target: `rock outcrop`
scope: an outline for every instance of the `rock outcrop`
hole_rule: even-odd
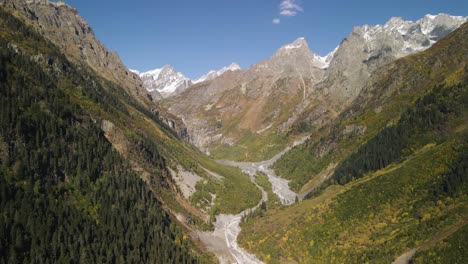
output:
[[[174,129],[177,134],[184,139],[188,138],[186,127],[179,118],[169,113],[151,101],[151,96],[145,88],[138,74],[131,71],[123,64],[116,52],[109,51],[96,37],[92,29],[80,15],[76,9],[62,2],[52,2],[48,0],[0,0],[0,5],[31,26],[57,46],[64,55],[72,62],[83,67],[89,67],[100,76],[121,86],[135,99],[145,107],[156,113],[157,112],[160,119],[169,126]]]
[[[62,2],[53,2],[46,0],[1,0],[0,3],[3,7],[14,10],[12,13],[25,20],[37,30],[60,48],[60,49],[69,59],[75,63],[91,67],[94,71],[106,79],[113,81],[127,89],[129,93],[141,102],[147,98],[147,93],[139,77],[128,69],[121,61],[117,53],[109,51],[96,37],[92,29],[87,23],[79,14],[76,9]]]

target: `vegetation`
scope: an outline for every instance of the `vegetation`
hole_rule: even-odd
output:
[[[211,216],[214,218],[214,216],[220,213],[235,214],[239,213],[245,209],[253,207],[258,204],[261,199],[261,192],[250,180],[249,176],[243,173],[237,168],[223,166],[219,165],[219,169],[213,170],[218,172],[221,168],[224,178],[220,179],[212,177],[205,181],[197,182],[196,191],[191,198],[192,203],[205,210],[209,210]],[[212,194],[217,198],[213,200]]]
[[[126,113],[128,108],[112,95],[116,90],[106,90],[89,75],[83,75],[60,54],[57,49],[28,27],[0,9],[1,38],[0,43],[0,250],[0,263],[46,262],[51,263],[105,263],[192,263],[205,261],[188,248],[192,243],[165,211],[148,186],[139,178],[105,138],[99,123],[87,111],[104,111],[103,115]],[[154,178],[161,178],[165,159],[154,149],[144,156],[161,171]],[[78,93],[83,103],[90,102],[101,107],[89,109],[78,103],[74,95]]]
[[[389,263],[401,254],[413,248],[436,234],[440,230],[455,223],[466,216],[468,197],[466,196],[468,184],[464,183],[454,195],[435,196],[432,190],[444,185],[444,175],[454,167],[451,157],[461,157],[468,143],[457,140],[435,146],[427,146],[403,162],[378,171],[342,187],[331,186],[319,196],[282,210],[268,210],[265,216],[245,223],[240,238],[241,245],[254,252],[268,263],[282,263],[286,261],[295,261],[299,263],[357,263],[362,262]]]
[[[413,249],[423,250],[416,257],[414,261],[435,263],[448,253],[453,253],[453,262],[465,258],[463,250],[466,246],[462,228],[447,239],[443,239],[428,251],[426,247],[446,230],[451,230],[466,222],[468,210],[468,164],[467,159],[468,139],[467,115],[468,111],[466,67],[455,58],[466,56],[466,48],[461,40],[468,36],[466,26],[427,51],[398,61],[389,72],[381,72],[372,95],[364,96],[366,102],[358,102],[345,112],[329,127],[316,133],[304,146],[297,147],[275,164],[278,173],[295,172],[290,177],[297,182],[315,177],[334,164],[339,164],[326,188],[302,202],[289,207],[269,210],[253,221],[245,221],[240,237],[240,244],[268,263],[390,263],[403,253]],[[397,77],[404,80],[397,84],[391,83]],[[302,159],[294,162],[294,157]]]
[[[354,153],[347,158],[336,170],[331,181],[341,184],[347,183],[354,179],[362,176],[369,171],[375,171],[383,168],[387,166],[391,163],[402,159],[410,154],[415,150],[435,140],[441,141],[446,138],[442,135],[449,130],[447,122],[452,116],[459,116],[468,111],[468,88],[466,84],[461,84],[446,88],[438,87],[417,102],[415,106],[403,114],[397,124],[386,127],[377,135],[362,146]],[[455,186],[454,183],[448,183],[448,186]]]
[[[328,154],[322,157],[317,157],[310,152],[310,149],[314,149],[319,146],[320,142],[313,142],[309,141],[306,143],[295,147],[275,163],[274,162],[273,168],[277,174],[282,176],[287,179],[290,180],[289,187],[293,190],[297,192],[315,175],[321,172],[332,160],[332,154]]]
[[[231,146],[227,144],[220,144],[218,143],[212,147],[211,155],[216,159],[220,159],[240,161],[261,161],[270,159],[277,153],[281,152],[286,147],[290,140],[286,136],[274,133],[275,132],[268,131],[260,135],[246,131],[238,132],[242,135],[240,140],[235,145]]]
[[[255,181],[259,186],[263,188],[263,189],[266,193],[267,191],[268,199],[266,203],[266,208],[269,209],[277,208],[277,207],[281,206],[281,201],[277,194],[273,192],[271,183],[269,180],[267,175],[259,171],[258,170],[256,177],[255,176]]]
[[[453,234],[446,239],[438,243],[433,247],[423,251],[417,252],[415,257],[412,259],[412,263],[418,264],[447,263],[452,263],[456,264],[460,263],[465,263],[468,258],[468,243],[466,243],[466,239],[468,236],[468,226],[466,225],[457,232]]]
[[[242,217],[241,227],[246,223],[251,221],[255,221],[259,217],[264,217],[266,212],[268,210],[280,207],[282,205],[279,197],[274,193],[272,189],[272,185],[269,180],[267,175],[263,173],[258,171],[254,181],[267,193],[267,201],[262,201],[259,207],[252,211],[251,211]]]

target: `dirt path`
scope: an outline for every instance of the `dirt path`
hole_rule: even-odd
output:
[[[427,250],[432,247],[436,245],[436,243],[448,237],[453,234],[468,223],[468,216],[465,216],[463,219],[458,222],[447,228],[446,228],[438,233],[428,241],[423,243],[418,247],[406,252],[397,258],[392,264],[406,264],[410,263],[411,259],[413,258],[417,251]]]

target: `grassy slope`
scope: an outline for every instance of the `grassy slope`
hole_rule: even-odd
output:
[[[248,223],[241,232],[241,244],[268,262],[279,263],[288,260],[303,263],[354,263],[371,261],[377,263],[388,263],[403,253],[435,235],[437,231],[455,223],[468,213],[466,187],[455,198],[445,197],[435,201],[430,191],[430,186],[439,184],[440,175],[447,171],[452,157],[457,155],[457,147],[461,142],[454,140],[437,146],[428,146],[399,164],[395,164],[342,187],[331,186],[320,196],[283,210],[269,211],[266,217]]]
[[[466,101],[463,115],[451,116],[449,122],[437,133],[430,132],[421,134],[426,137],[413,139],[418,149],[410,148],[408,154],[402,159],[378,171],[369,173],[364,177],[342,186],[332,185],[314,199],[308,200],[288,208],[269,211],[265,217],[247,223],[241,233],[240,241],[242,245],[258,255],[267,262],[280,263],[287,261],[303,263],[357,263],[361,262],[388,263],[403,253],[429,240],[441,230],[450,226],[467,216],[468,210],[467,183],[459,187],[456,195],[434,195],[435,191],[446,185],[443,181],[454,162],[466,153],[467,144]],[[374,111],[372,103],[361,104],[368,106],[363,109],[353,109],[357,114],[345,116],[339,121],[327,136],[327,131],[321,131],[323,138],[312,140],[289,153],[277,165],[277,170],[288,169],[286,161],[296,161],[293,165],[292,175],[296,176],[293,166],[304,166],[306,179],[302,184],[331,162],[337,162],[347,157],[353,150],[373,137],[388,123],[394,123],[406,109],[411,108],[417,98],[423,95],[437,83],[442,83],[448,86],[462,82],[466,85],[465,62],[460,57],[466,56],[466,46],[463,41],[467,38],[468,24],[457,32],[424,53],[400,60],[396,65],[404,67],[402,73],[415,74],[411,68],[423,73],[427,78],[416,77],[421,81],[416,83],[408,76],[405,80],[410,83],[399,82],[396,97],[388,97],[381,111]],[[347,136],[337,139],[339,130],[344,128],[346,124],[365,124],[368,130],[362,135]],[[327,144],[336,143],[335,151],[321,157],[311,155],[314,151],[313,147],[320,146],[320,141]],[[449,65],[431,63],[438,60],[451,61]],[[382,79],[396,79],[394,74],[389,77],[384,75]],[[389,88],[375,92],[393,91]],[[391,70],[398,73],[398,67]],[[297,184],[299,178],[293,178]],[[421,143],[428,144],[421,148]]]
[[[425,250],[418,253],[416,255],[413,259],[413,263],[421,264],[444,263],[449,263],[460,264],[465,263],[468,258],[468,243],[466,243],[466,239],[468,236],[468,227],[465,220],[465,225],[457,232],[442,240],[437,242],[436,244],[431,247],[426,248]]]

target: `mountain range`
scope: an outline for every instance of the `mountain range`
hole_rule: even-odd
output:
[[[383,25],[355,27],[334,50],[324,56],[314,53],[304,37],[281,47],[270,57],[244,70],[235,63],[192,80],[168,65],[143,73],[127,69],[116,53],[108,50],[96,37],[90,25],[68,3],[43,0],[0,0],[0,243],[0,263],[365,263],[466,263],[468,248],[468,125],[468,18],[442,14],[425,16],[416,22],[393,18]]]
[[[182,93],[162,101],[162,105],[185,122],[193,144],[217,158],[248,160],[262,160],[270,157],[283,148],[307,128],[319,129],[331,120],[354,100],[375,70],[397,59],[426,49],[464,23],[468,18],[441,14],[434,16],[430,14],[415,22],[392,18],[384,25],[355,27],[339,46],[323,58],[311,51],[305,39],[300,38],[282,47],[270,58],[242,71],[235,71],[212,80],[196,84]]]
[[[195,80],[191,80],[176,70],[171,65],[166,65],[160,69],[156,69],[141,73],[135,70],[130,70],[134,73],[138,74],[143,82],[143,85],[150,94],[153,100],[155,101],[179,94],[193,85],[199,83],[212,80],[220,76],[228,71],[234,71],[241,70],[240,66],[234,63],[218,70],[211,70],[206,74]]]

